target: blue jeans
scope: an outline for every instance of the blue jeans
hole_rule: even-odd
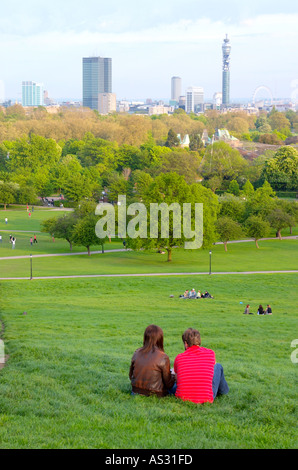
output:
[[[217,396],[227,394],[229,391],[229,387],[225,379],[222,365],[220,364],[215,364],[214,369],[214,373],[212,385],[213,395],[214,400]]]

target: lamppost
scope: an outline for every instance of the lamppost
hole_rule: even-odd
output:
[[[33,276],[32,271],[33,273],[32,268],[32,254],[30,254],[30,280],[34,279],[33,278]]]
[[[212,273],[212,267],[211,262],[212,252],[210,249],[209,254],[210,256],[209,261],[210,261],[209,266],[209,275],[213,274]]]

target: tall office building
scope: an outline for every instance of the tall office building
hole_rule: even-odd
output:
[[[186,109],[185,108],[186,113],[196,112],[195,113],[203,111],[204,101],[204,89],[201,87],[188,87],[186,91],[186,105],[185,103]]]
[[[23,81],[22,84],[22,104],[24,107],[33,106],[42,106],[44,105],[44,101],[43,96],[44,96],[43,89],[43,85],[32,81]]]
[[[181,95],[181,90],[182,84],[181,86],[182,81],[180,77],[172,77],[171,82],[171,101],[179,102],[179,99]]]
[[[83,58],[83,106],[96,110],[101,112],[100,105],[102,102],[102,98],[100,95],[112,94],[112,58],[92,57],[88,58]],[[106,102],[110,100],[105,100]]]
[[[223,55],[223,76],[222,97],[222,105],[225,106],[229,105],[230,101],[230,56],[231,50],[230,39],[229,41],[227,34],[222,47]]]

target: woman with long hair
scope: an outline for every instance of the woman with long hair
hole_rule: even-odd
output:
[[[135,351],[131,361],[129,376],[132,386],[132,394],[165,396],[170,393],[172,394],[176,391],[173,388],[175,381],[175,376],[171,374],[169,357],[165,354],[163,344],[163,331],[158,325],[149,325],[146,329],[144,333],[143,347]]]

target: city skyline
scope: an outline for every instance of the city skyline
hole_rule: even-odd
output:
[[[160,2],[153,0],[140,7],[135,0],[130,0],[125,4],[115,0],[108,5],[99,5],[95,0],[86,0],[83,6],[79,1],[65,1],[62,5],[55,0],[50,3],[30,0],[24,5],[18,0],[13,0],[7,5],[3,5],[0,23],[0,37],[4,46],[0,53],[2,67],[0,74],[0,99],[16,99],[21,102],[21,83],[25,80],[32,80],[45,85],[50,97],[56,99],[64,98],[82,99],[82,75],[81,71],[82,57],[99,56],[113,58],[113,91],[119,99],[171,99],[171,77],[178,76],[182,79],[182,95],[188,87],[197,86],[204,88],[206,98],[210,98],[222,89],[222,42],[227,33],[233,47],[233,58],[231,67],[230,102],[243,98],[250,99],[258,86],[267,86],[275,97],[290,98],[297,86],[298,73],[295,61],[296,56],[298,11],[296,6],[287,0],[281,4],[276,1],[251,1],[249,6],[238,5],[234,0],[208,2],[208,6],[199,0],[176,0]]]

